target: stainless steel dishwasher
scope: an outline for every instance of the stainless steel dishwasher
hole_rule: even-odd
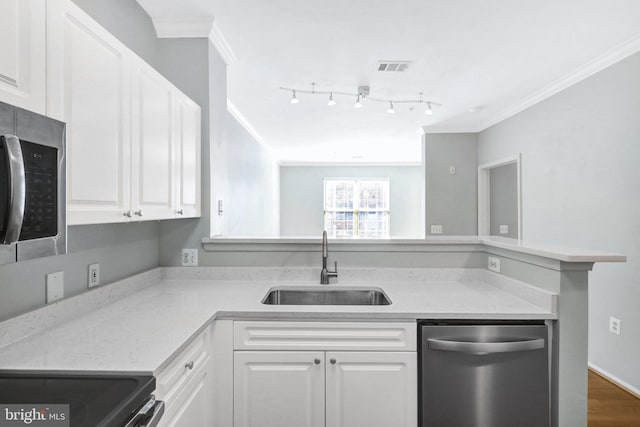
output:
[[[546,427],[550,425],[549,363],[549,329],[543,322],[498,322],[420,321],[419,326],[420,371],[419,394],[420,427]]]

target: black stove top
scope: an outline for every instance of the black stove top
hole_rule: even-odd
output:
[[[155,389],[155,378],[151,376],[90,375],[40,374],[0,374],[0,404],[70,404],[70,425],[74,427],[101,427],[122,426],[138,408],[142,406]]]

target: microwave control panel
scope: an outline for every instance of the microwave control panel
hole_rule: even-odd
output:
[[[58,150],[51,147],[32,143],[22,140],[21,143],[24,162],[26,191],[25,209],[22,229],[19,239],[21,241],[56,236],[58,232],[58,211],[57,207],[58,199]]]

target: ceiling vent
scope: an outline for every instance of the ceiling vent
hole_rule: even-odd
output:
[[[377,71],[382,72],[403,72],[407,71],[411,61],[378,61]]]

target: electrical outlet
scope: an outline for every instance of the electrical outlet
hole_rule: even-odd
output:
[[[500,273],[500,268],[501,270],[500,263],[500,259],[498,258],[492,257],[488,257],[488,269],[495,272]]]
[[[441,225],[431,225],[430,230],[431,230],[431,234],[442,234],[443,230],[443,226]]]
[[[500,225],[499,230],[500,234],[507,234],[509,233],[508,226],[509,225]]]
[[[455,175],[456,173],[456,168],[455,166],[451,166],[450,165],[449,170],[450,175]]]
[[[610,317],[609,327],[609,331],[614,334],[619,335],[621,335],[621,320],[614,317]]]
[[[95,264],[90,264],[88,268],[88,287],[91,288],[99,285],[100,283],[100,264],[98,263],[93,263]]]
[[[183,249],[182,252],[182,266],[189,266],[194,267],[198,265],[198,250],[196,249]]]
[[[223,200],[221,199],[220,198],[217,202],[217,210],[218,216],[222,216],[224,211],[223,206]]]
[[[47,304],[51,303],[64,297],[64,271],[47,274],[46,279],[46,300]]]

